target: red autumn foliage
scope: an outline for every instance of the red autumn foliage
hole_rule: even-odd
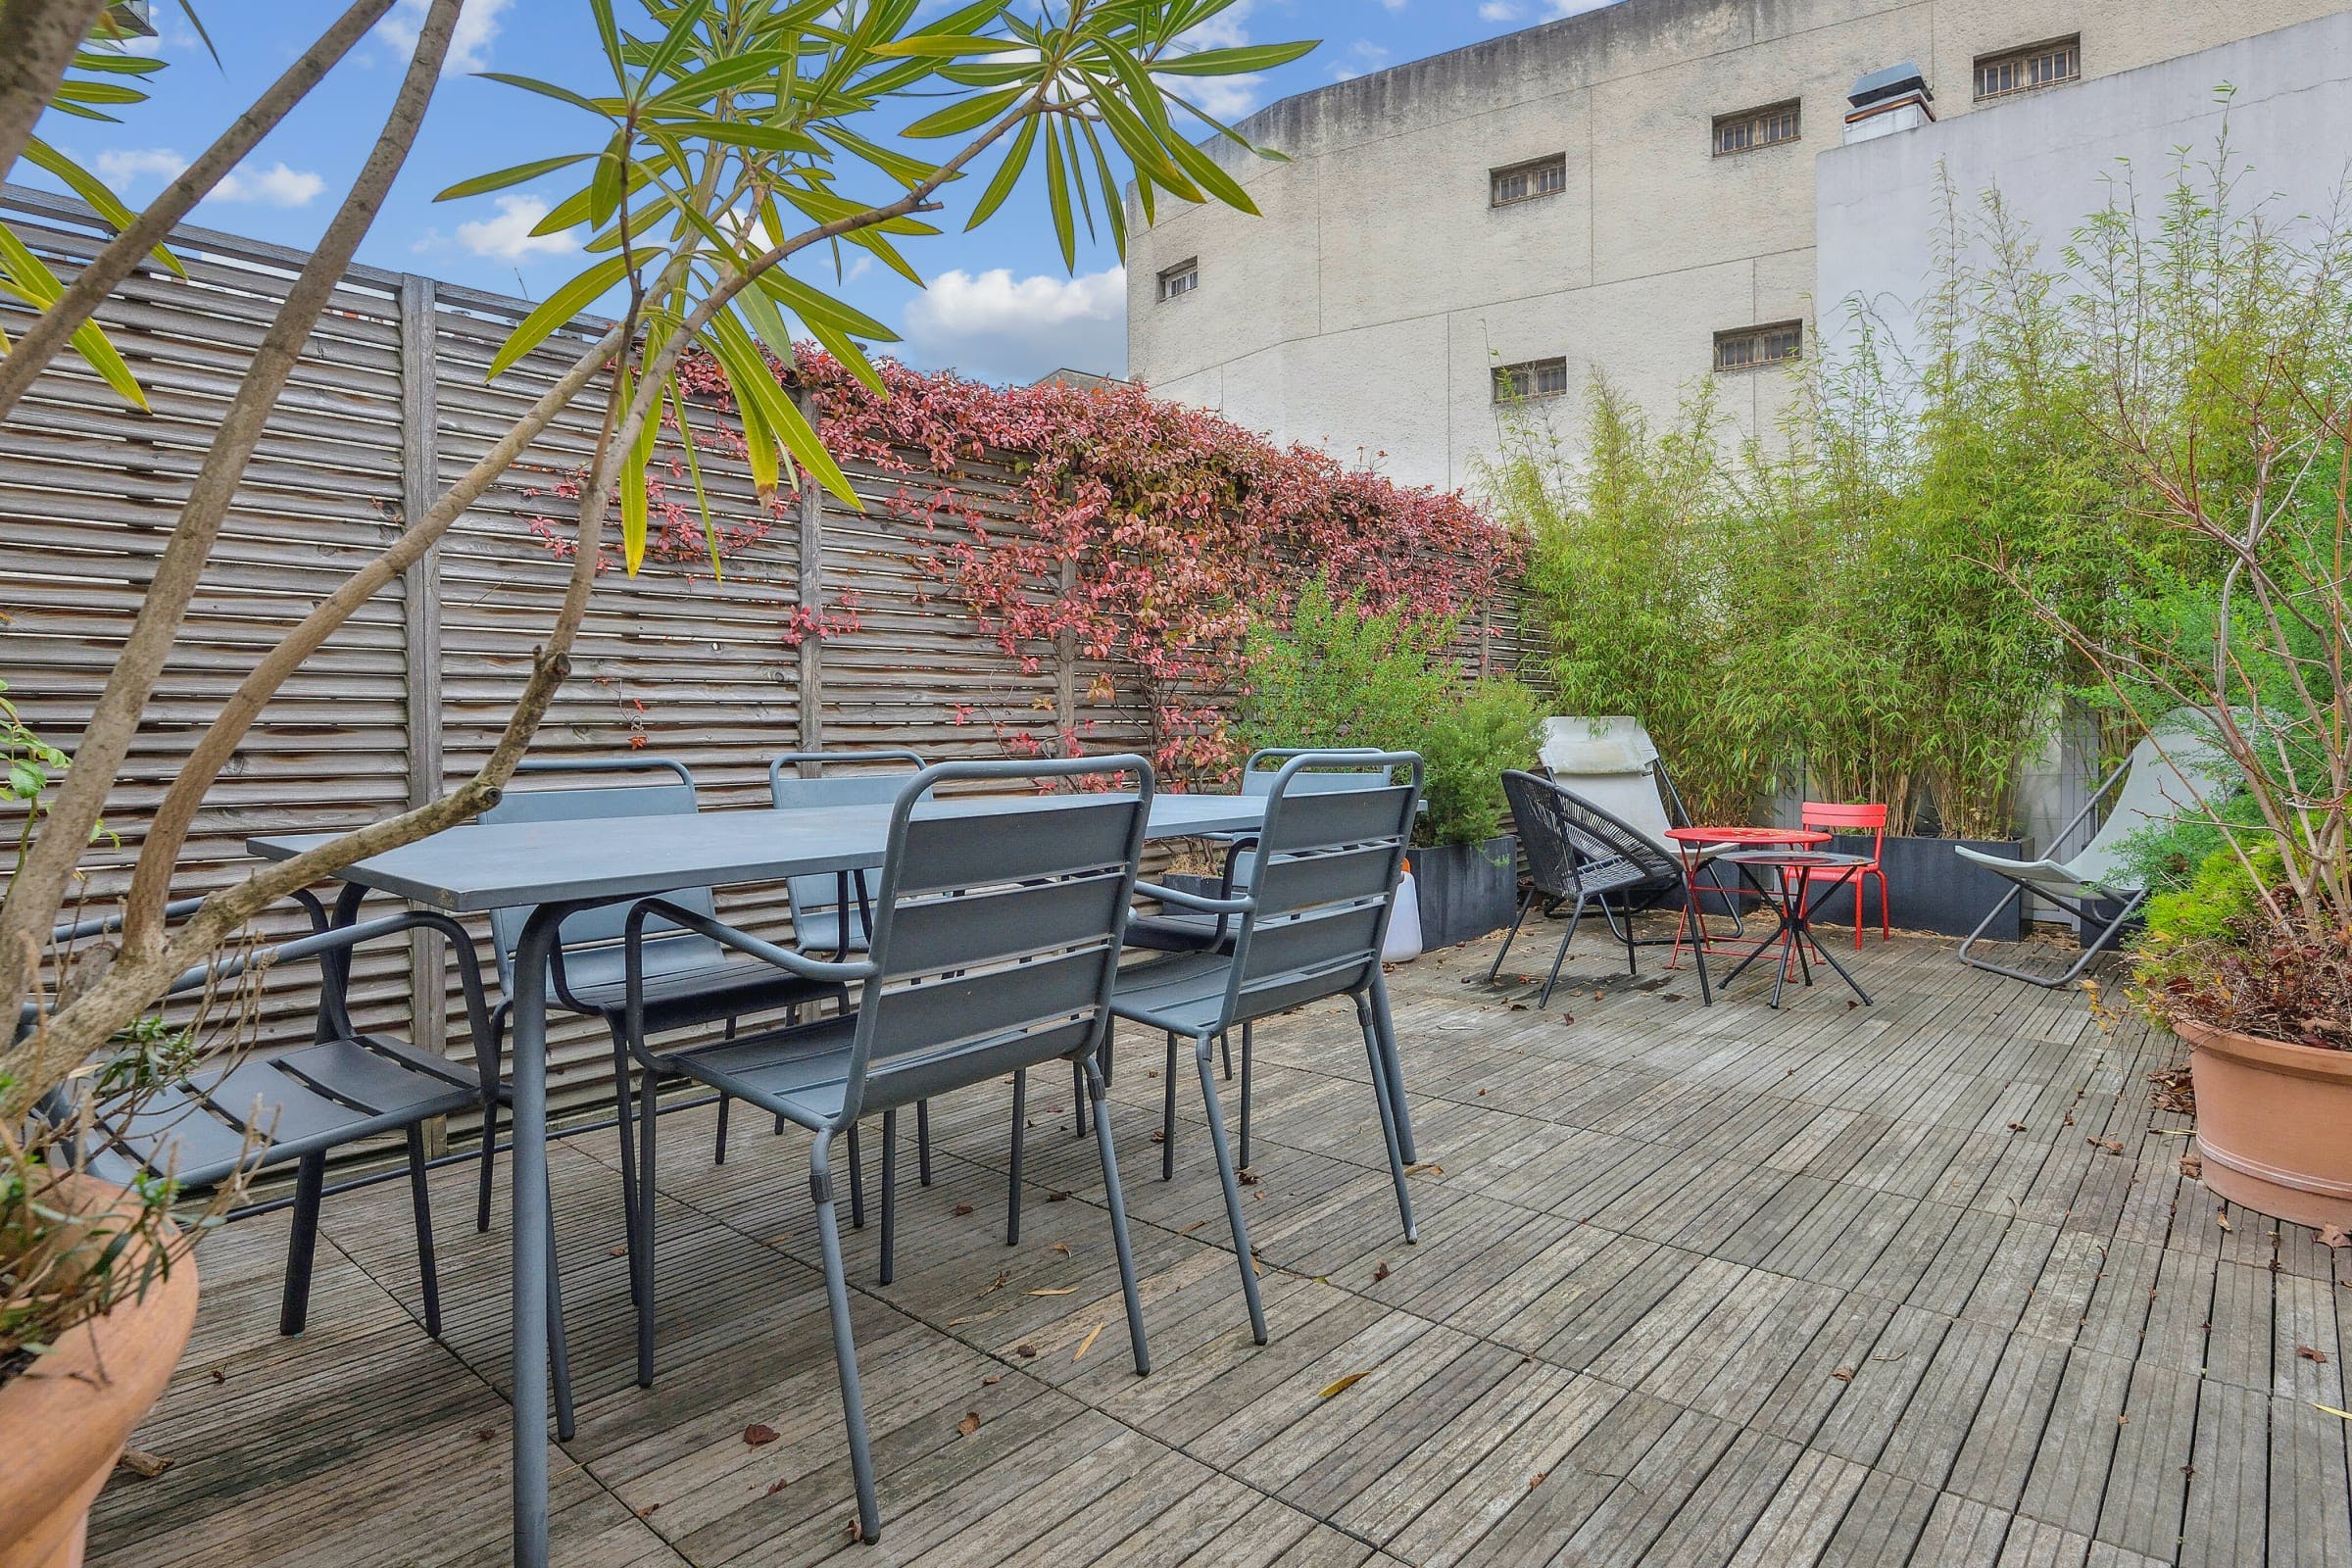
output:
[[[1028,673],[1041,669],[1065,638],[1082,658],[1130,669],[1151,713],[1153,766],[1179,778],[1220,774],[1237,760],[1226,723],[1241,635],[1256,613],[1282,614],[1317,574],[1377,612],[1399,608],[1414,618],[1463,618],[1506,584],[1521,561],[1520,541],[1458,495],[1345,469],[1327,454],[1299,445],[1281,447],[1211,413],[1159,401],[1139,385],[996,387],[880,361],[887,397],[878,397],[828,356],[803,345],[793,374],[816,400],[821,437],[837,460],[895,477],[897,487],[878,499],[891,514],[936,537],[927,564]],[[689,490],[656,487],[656,543],[663,557],[699,558],[705,550]],[[1001,494],[984,498],[963,489],[966,464],[1017,473],[1025,514],[1006,529]],[[999,725],[1005,746],[1017,755],[1075,754],[1083,740],[1074,730],[1050,736]],[[696,401],[726,408],[725,385],[714,365],[688,361],[679,374]],[[741,432],[717,418],[696,428],[696,440],[740,454]],[[854,628],[854,607],[848,624],[788,627],[787,640]]]

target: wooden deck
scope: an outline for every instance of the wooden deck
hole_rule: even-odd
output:
[[[740,1121],[728,1165],[711,1167],[707,1110],[664,1119],[659,1385],[634,1387],[611,1137],[581,1136],[556,1148],[560,1249],[582,1402],[579,1438],[556,1458],[556,1555],[565,1565],[900,1562],[1761,1564],[2352,1566],[2342,1367],[2352,1331],[2352,1252],[2219,1202],[2181,1170],[2185,1118],[2154,1109],[2148,1076],[2171,1053],[2134,1025],[2103,1033],[2079,994],[2049,994],[1960,968],[1945,942],[1874,939],[1857,971],[1880,1001],[1857,1008],[1831,983],[1768,1011],[1753,970],[1735,999],[1702,1012],[1688,974],[1630,981],[1592,941],[1545,1011],[1528,987],[1485,988],[1486,944],[1411,964],[1393,980],[1423,1167],[1413,1177],[1423,1243],[1401,1245],[1350,1010],[1323,1007],[1260,1029],[1253,1226],[1274,1338],[1250,1346],[1198,1108],[1185,1097],[1177,1181],[1157,1181],[1157,1051],[1129,1040],[1113,1094],[1156,1370],[1138,1380],[1129,1361],[1092,1147],[1070,1137],[1066,1083],[1033,1092],[1024,1240],[1002,1246],[1004,1097],[975,1094],[941,1108],[936,1186],[904,1185],[898,1283],[876,1287],[877,1226],[850,1234],[850,1263],[886,1526],[879,1547],[850,1545],[851,1492],[799,1138]],[[436,1188],[448,1336],[421,1332],[402,1184],[329,1200],[309,1336],[273,1336],[283,1216],[245,1222],[207,1245],[203,1318],[181,1372],[135,1445],[173,1461],[156,1480],[120,1475],[99,1501],[91,1560],[127,1567],[499,1563],[506,1558],[505,1230],[474,1236],[467,1168]]]

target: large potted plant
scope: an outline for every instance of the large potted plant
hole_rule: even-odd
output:
[[[1483,679],[1444,698],[1423,726],[1418,746],[1425,760],[1425,813],[1411,858],[1424,948],[1435,949],[1477,939],[1509,925],[1515,911],[1518,888],[1516,836],[1503,831],[1507,807],[1500,784],[1503,770],[1527,766],[1537,751],[1544,709],[1533,692],[1511,679]]]
[[[74,1568],[81,1561],[88,1510],[135,1427],[162,1394],[193,1327],[198,1286],[186,1233],[171,1221],[169,1184],[122,1190],[50,1163],[44,1151],[0,1132],[0,1432],[11,1436],[0,1444],[0,1568]]]
[[[2260,1212],[2307,1225],[2352,1228],[2352,927],[2337,918],[2311,924],[2300,918],[2301,900],[2276,848],[2247,833],[2251,852],[2221,848],[2208,855],[2188,885],[2155,897],[2134,953],[2133,997],[2151,1016],[2171,1028],[2189,1048],[2202,1180],[2218,1195]]]

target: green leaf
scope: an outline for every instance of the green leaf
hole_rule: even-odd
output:
[[[1149,66],[1150,73],[1208,76],[1269,70],[1294,62],[1319,47],[1320,39],[1277,44],[1249,45],[1202,50],[1191,54],[1153,59]]]
[[[869,51],[874,56],[895,59],[919,58],[957,58],[1018,52],[1026,46],[1004,38],[941,32],[927,32],[876,45]]]
[[[914,140],[943,137],[973,129],[992,121],[1014,104],[1028,89],[1020,85],[954,103],[907,125],[902,134]]]
[[[1052,220],[1068,270],[1074,273],[1076,254],[1075,229],[1059,138],[1049,131],[1046,137],[1046,183]]]
[[[1040,117],[1032,116],[1022,122],[1007,151],[981,196],[966,226],[966,232],[977,228],[993,215],[1015,187],[1030,156],[1040,123]]]
[[[458,182],[433,197],[436,202],[481,195],[510,187],[598,156],[584,152],[531,161]]]
[[[572,320],[592,302],[626,276],[630,266],[624,256],[612,256],[595,264],[555,291],[514,328],[491,364],[485,380],[494,380],[557,329]]]

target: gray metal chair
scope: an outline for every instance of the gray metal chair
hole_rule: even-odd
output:
[[[889,804],[895,800],[906,779],[929,764],[918,753],[898,747],[866,750],[807,751],[782,754],[769,761],[768,778],[772,805],[779,809]],[[812,956],[830,951],[836,962],[868,949],[870,938],[871,871],[789,877],[787,887],[796,946]],[[855,768],[858,771],[825,772],[828,766]]]
[[[743,1016],[845,998],[842,986],[813,983],[763,964],[733,960],[719,944],[687,930],[662,930],[645,943],[644,1028],[652,1033],[722,1022],[731,1033]],[[611,1033],[619,1117],[624,1191],[635,1181],[630,1144],[632,1100],[640,1093],[651,1102],[660,1078],[671,1073],[661,1053],[640,1053],[643,1082],[633,1085],[621,944],[628,909],[615,906],[584,910],[564,919],[548,982],[553,1004],[603,1021]],[[620,777],[624,782],[510,791],[478,819],[486,823],[582,820],[694,813],[697,808],[695,782],[683,763],[665,757],[630,757],[607,759],[524,760],[517,776]],[[514,954],[531,909],[518,907],[492,911],[491,923],[501,983],[511,997]],[[495,1124],[485,1130],[477,1204],[477,1228],[487,1229]],[[677,903],[706,916],[715,915],[708,889],[678,894]],[[724,1163],[728,1130],[728,1105],[721,1100],[713,1157]],[[493,1018],[494,1032],[502,1037],[509,1004],[502,1001]],[[629,775],[667,774],[667,778],[627,780]]]
[[[1401,1092],[1394,1072],[1395,1043],[1385,1007],[1376,1004],[1381,952],[1423,785],[1422,760],[1416,754],[1347,752],[1297,754],[1284,762],[1270,788],[1249,891],[1230,898],[1210,899],[1146,884],[1139,891],[1180,907],[1238,919],[1230,950],[1169,956],[1123,970],[1111,1004],[1117,1017],[1162,1031],[1167,1037],[1162,1138],[1162,1179],[1173,1175],[1177,1041],[1192,1039],[1253,1337],[1262,1345],[1268,1336],[1241,1202],[1236,1160],[1228,1145],[1211,1065],[1211,1045],[1229,1030],[1329,997],[1348,995],[1355,1004],[1405,1238],[1417,1239],[1404,1173]],[[1409,780],[1371,788],[1330,788],[1314,775],[1364,771],[1367,764]],[[1241,1110],[1246,1164],[1251,1074],[1245,1051]]]
[[[1634,826],[1550,779],[1515,769],[1502,774],[1505,793],[1530,870],[1531,883],[1487,978],[1494,981],[1531,907],[1541,899],[1548,913],[1573,901],[1573,910],[1537,1005],[1546,1006],[1566,954],[1588,906],[1598,907],[1625,945],[1629,973],[1638,973],[1633,915],[1658,905],[1683,888],[1683,872],[1672,857]],[[1703,1004],[1712,1005],[1703,943],[1693,948]]]
[[[881,1278],[893,1278],[897,1110],[922,1099],[1013,1076],[1016,1131],[1028,1068],[1064,1059],[1086,1069],[1135,1365],[1148,1373],[1149,1357],[1102,1081],[1093,1061],[1108,1024],[1111,990],[1144,841],[1153,776],[1144,758],[1127,756],[1052,762],[952,763],[929,766],[902,785],[893,806],[885,858],[875,885],[869,954],[858,961],[828,962],[751,937],[671,901],[646,901],[629,910],[627,949],[633,1030],[643,932],[657,919],[680,926],[812,981],[861,984],[855,1011],[677,1053],[678,1069],[708,1086],[784,1116],[814,1134],[810,1172],[863,1540],[880,1539],[879,1512],[858,1374],[831,1171],[831,1145],[864,1115],[883,1114]],[[981,817],[926,810],[940,785],[1120,777],[1136,779],[1135,792],[1058,794]],[[638,1302],[642,1374],[650,1375],[655,1209],[649,1165],[630,1227],[648,1287]],[[1009,1200],[1018,1204],[1020,1178],[1016,1141]]]
[[[280,1314],[281,1334],[304,1332],[327,1153],[342,1146],[395,1133],[405,1134],[426,1327],[436,1339],[442,1331],[430,1217],[423,1125],[434,1118],[486,1107],[496,1076],[485,998],[471,944],[455,921],[417,911],[312,934],[191,971],[173,983],[167,995],[180,997],[256,969],[315,960],[322,966],[313,1043],[273,1056],[252,1056],[155,1088],[118,1092],[100,1075],[89,1144],[79,1152],[92,1175],[123,1185],[144,1177],[172,1181],[181,1191],[200,1192],[246,1173],[291,1162],[297,1164],[292,1232]],[[392,1036],[356,1031],[350,1024],[346,997],[348,963],[331,962],[358,947],[424,928],[437,929],[452,940],[475,1046],[474,1067],[437,1056]],[[109,928],[111,921],[61,928],[62,941]],[[67,1110],[60,1101],[47,1107],[54,1117]]]

